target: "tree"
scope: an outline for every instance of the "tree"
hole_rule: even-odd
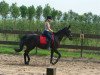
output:
[[[89,24],[93,22],[93,15],[90,11],[89,13],[85,13],[84,15],[86,23],[90,23]]]
[[[27,7],[23,5],[20,7],[21,16],[22,18],[26,18],[27,14]]]
[[[76,20],[76,19],[78,16],[79,15],[71,10],[69,11],[68,12],[68,17],[69,21],[72,21]]]
[[[57,18],[58,22],[60,20],[62,16],[62,12],[60,11],[58,11]]]
[[[41,6],[37,6],[36,11],[36,19],[39,20],[40,20],[40,18],[42,14],[42,7]]]
[[[9,12],[9,3],[8,5],[5,1],[1,1],[3,2],[0,2],[0,14],[2,17],[3,20],[4,18],[3,23],[3,28],[1,29],[5,29],[6,27],[6,19]],[[4,34],[4,38],[5,36],[7,41],[7,36],[8,35]]]
[[[68,20],[68,14],[65,12],[63,15],[63,20],[66,21]]]
[[[1,17],[6,19],[7,15],[9,12],[9,3],[8,5],[5,1],[1,1],[3,2],[0,2],[0,15],[3,16]]]
[[[31,21],[35,15],[35,9],[33,5],[29,7],[28,8],[28,19]]]
[[[51,11],[51,15],[54,21],[55,21],[57,17],[58,11],[53,8]]]
[[[16,3],[13,3],[10,8],[11,15],[16,21],[16,17],[17,19],[20,15],[20,10]]]
[[[14,19],[14,23],[13,30],[15,28],[16,22],[16,17],[17,19],[20,15],[20,10],[16,3],[12,4],[10,8],[11,14],[11,15],[15,20]]]
[[[45,8],[43,10],[43,16],[46,20],[47,16],[49,16],[51,15],[51,6],[50,8],[49,4],[45,5]]]

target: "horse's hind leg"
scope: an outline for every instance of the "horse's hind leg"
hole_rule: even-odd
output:
[[[29,65],[30,59],[29,55],[29,51],[27,50],[25,50],[24,55],[24,63],[27,65]],[[27,60],[28,57],[28,62]]]
[[[51,54],[50,63],[52,64],[53,57],[54,51],[55,50],[51,50]]]

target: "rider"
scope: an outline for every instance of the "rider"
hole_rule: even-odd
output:
[[[49,45],[48,49],[50,49],[50,43],[52,39],[51,33],[53,32],[53,31],[50,26],[50,22],[52,21],[52,17],[51,16],[47,16],[46,20],[45,21],[45,25],[44,23],[45,31],[44,29],[43,34],[47,37],[49,41],[49,44],[48,47]]]

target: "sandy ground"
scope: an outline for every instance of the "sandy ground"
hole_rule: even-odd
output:
[[[46,59],[46,57],[35,56],[31,56],[31,60],[29,65],[28,66],[24,65],[23,60],[23,55],[14,55],[0,54],[0,75],[45,75],[46,71],[46,68],[51,67],[56,68],[56,75],[100,75],[100,60],[89,59],[83,58],[64,58],[59,61],[56,65],[53,65],[49,64],[49,59]]]

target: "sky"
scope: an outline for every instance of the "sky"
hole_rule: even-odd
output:
[[[57,9],[55,10],[59,10],[63,12],[69,12],[67,11],[71,10],[77,13],[82,14],[90,12],[94,13],[92,14],[100,15],[100,0],[3,0],[6,2],[10,5],[13,3],[17,3],[18,6],[25,5],[25,6],[29,6],[34,5],[36,7],[40,5],[43,7],[47,4],[51,5],[49,6],[51,7]],[[2,0],[0,0],[1,3]]]

